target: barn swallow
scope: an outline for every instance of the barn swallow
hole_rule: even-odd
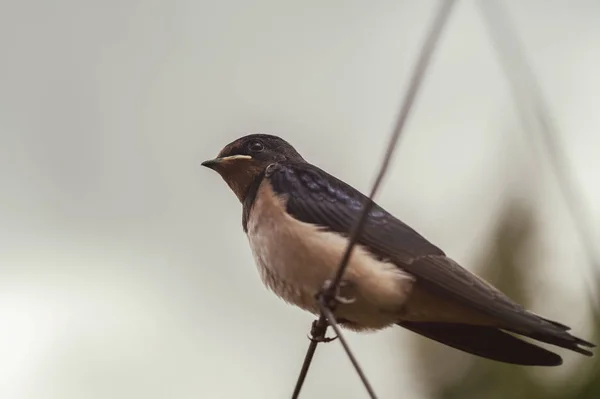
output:
[[[356,331],[379,330],[392,325],[397,325],[441,343],[468,353],[502,362],[522,365],[555,366],[562,364],[562,358],[553,352],[518,338],[516,334],[591,356],[594,344],[569,334],[570,327],[529,312],[490,284],[462,267],[424,237],[374,203],[348,264],[338,294],[340,300],[334,315],[344,327]],[[347,244],[349,235],[367,197],[354,188],[308,162],[286,141],[276,136],[263,134],[252,134],[238,139],[225,146],[216,157],[201,164],[220,174],[242,204],[242,227],[246,234],[263,283],[285,301],[314,314],[319,314],[318,294],[335,273]]]

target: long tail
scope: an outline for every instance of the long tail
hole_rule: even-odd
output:
[[[571,328],[563,324],[535,315],[537,317],[550,324],[551,328],[545,328],[534,332],[526,333],[510,329],[509,330],[518,334],[524,335],[537,340],[571,350],[587,356],[593,356],[592,352],[586,349],[579,347],[593,348],[597,345],[579,338],[572,335],[568,332]]]
[[[562,364],[562,357],[550,351],[520,339],[508,333],[494,327],[478,326],[463,324],[428,322],[399,322],[398,325],[431,339],[452,347],[475,355],[494,360],[513,364],[534,366],[557,366]],[[562,333],[558,338],[556,334],[544,333],[527,334],[532,338],[566,348],[588,356],[593,356],[590,351],[581,348],[577,345],[595,347],[591,343],[572,336],[566,332],[568,327],[555,322],[547,321],[561,329]]]

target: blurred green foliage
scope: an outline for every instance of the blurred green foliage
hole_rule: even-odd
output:
[[[600,355],[589,358],[585,357],[575,364],[566,364],[560,367],[574,366],[558,378],[553,378],[552,374],[556,374],[540,368],[525,367],[506,364],[468,355],[415,335],[415,359],[420,368],[420,374],[431,399],[600,399]],[[528,284],[528,274],[540,272],[535,257],[536,220],[534,211],[524,204],[513,202],[507,204],[505,211],[499,219],[493,236],[479,261],[478,273],[512,298],[529,308],[527,292],[531,293],[535,289]],[[595,343],[600,342],[600,317],[593,313],[590,317],[590,324],[594,327],[592,336],[575,331],[575,333]],[[552,348],[562,355],[566,352],[560,348]],[[600,282],[596,282],[596,288],[600,288]]]

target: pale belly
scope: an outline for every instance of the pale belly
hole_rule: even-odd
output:
[[[315,226],[297,221],[283,211],[281,201],[270,193],[260,193],[251,213],[248,223],[248,238],[261,278],[265,285],[287,302],[306,310],[315,314],[319,312],[316,296],[328,279],[332,279],[346,246],[347,240],[336,233],[319,231]],[[364,329],[379,329],[397,322],[413,286],[414,279],[393,264],[378,261],[360,247],[356,246],[343,278],[347,285],[341,292],[342,296],[356,299],[352,304],[339,304],[335,313],[337,318],[348,320],[347,327],[359,330]],[[260,190],[265,190],[264,183]]]

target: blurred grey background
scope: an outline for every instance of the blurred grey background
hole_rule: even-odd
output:
[[[276,133],[291,142],[307,159],[366,192],[372,181],[436,1],[224,1],[5,0],[0,3],[0,391],[2,399],[159,398],[281,398],[290,396],[308,343],[306,336],[313,317],[280,301],[262,286],[241,227],[241,205],[217,175],[200,167],[200,162],[215,155],[223,145],[249,132]],[[508,201],[519,200],[537,214],[536,268],[527,291],[530,309],[573,326],[576,334],[591,340],[590,305],[584,282],[590,278],[583,251],[545,158],[538,155],[522,125],[476,3],[462,0],[455,9],[414,110],[378,202],[440,246],[469,269],[476,271]],[[600,111],[600,4],[596,1],[528,1],[510,3],[510,11],[562,135],[560,140],[591,216],[598,243],[600,219]],[[420,341],[406,330],[392,329],[376,334],[347,335],[376,391],[383,398],[437,398],[427,368],[419,367]],[[303,397],[364,398],[366,394],[338,343],[320,346],[303,392]],[[535,371],[532,378],[552,387],[584,378],[592,360],[560,351],[566,362],[560,369]]]

